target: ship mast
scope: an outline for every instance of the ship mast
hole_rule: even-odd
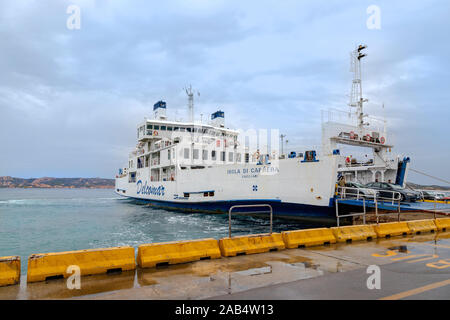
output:
[[[188,102],[189,116],[189,120],[190,122],[194,122],[194,92],[191,85],[188,85],[190,86],[185,88],[186,93],[188,96]],[[197,92],[198,96],[200,96],[200,94],[201,93]]]
[[[350,98],[349,107],[355,107],[357,111],[355,111],[358,121],[359,134],[363,134],[363,128],[366,123],[364,123],[363,103],[369,101],[363,98],[362,91],[362,84],[361,77],[362,79],[361,66],[361,59],[367,55],[361,51],[367,48],[367,45],[359,45],[355,50],[351,52],[351,69],[350,71],[354,73],[354,77],[352,83],[352,88]]]

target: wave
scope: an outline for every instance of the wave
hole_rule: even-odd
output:
[[[41,204],[48,205],[57,203],[58,204],[65,201],[68,202],[98,202],[96,201],[104,202],[104,200],[122,200],[122,198],[110,197],[108,198],[46,198],[24,199],[18,199],[0,200],[0,205],[20,205]]]

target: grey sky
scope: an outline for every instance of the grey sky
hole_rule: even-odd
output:
[[[128,151],[135,146],[136,124],[151,113],[153,103],[161,99],[167,101],[169,116],[187,117],[186,98],[181,88],[190,83],[202,93],[196,104],[196,115],[203,113],[205,118],[219,107],[225,111],[227,125],[236,128],[280,128],[288,137],[291,148],[320,142],[320,110],[332,107],[346,110],[352,75],[349,71],[349,52],[360,42],[367,44],[369,55],[364,63],[364,90],[369,101],[367,112],[382,117],[381,103],[385,103],[389,129],[393,133],[395,152],[412,157],[412,167],[448,180],[450,176],[449,118],[450,26],[448,1],[287,1],[213,1],[199,0],[169,1],[7,1],[0,2],[0,174],[24,177],[54,176],[61,177],[113,177],[119,167],[126,163]],[[72,3],[81,7],[81,30],[70,30],[66,28],[67,8]],[[373,4],[381,8],[381,30],[370,30],[366,27],[367,7]],[[408,180],[423,183],[436,182],[411,173]]]

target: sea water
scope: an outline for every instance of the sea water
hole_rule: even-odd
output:
[[[206,238],[211,237],[217,239],[228,236],[228,214],[206,214],[171,211],[160,209],[118,196],[110,189],[31,189],[0,189],[0,256],[19,255],[22,260],[22,273],[26,273],[26,263],[29,255],[33,254],[129,245],[137,248],[140,244],[147,243]],[[263,233],[269,232],[269,218],[232,215],[232,235]],[[298,222],[274,219],[273,224],[274,232],[308,227]]]

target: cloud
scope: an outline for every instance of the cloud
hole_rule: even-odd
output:
[[[150,116],[153,103],[161,98],[167,101],[169,115],[179,117],[187,115],[186,98],[181,89],[190,83],[202,93],[196,104],[197,114],[203,113],[203,120],[219,107],[225,110],[227,125],[237,128],[277,127],[289,137],[289,148],[304,148],[305,144],[316,145],[320,143],[320,110],[330,107],[346,109],[352,76],[348,71],[349,51],[360,42],[368,44],[368,56],[364,63],[364,91],[369,100],[367,112],[383,117],[383,102],[397,152],[411,156],[413,167],[431,174],[450,178],[447,124],[449,94],[448,89],[450,44],[446,41],[449,24],[446,14],[450,5],[443,1],[397,3],[390,1],[322,1],[316,2],[282,1],[172,1],[164,2],[142,1],[48,1],[10,1],[0,3],[0,36],[2,40],[0,55],[0,129],[2,149],[0,156],[0,175],[29,176],[94,176],[111,177],[127,160],[128,151],[134,146],[136,125],[145,116]],[[81,30],[66,29],[67,7],[72,3],[81,7]],[[381,8],[381,30],[368,30],[366,8],[373,3]],[[434,182],[413,175],[414,182]]]

